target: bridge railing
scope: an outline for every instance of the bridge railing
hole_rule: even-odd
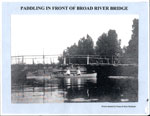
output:
[[[112,57],[108,56],[110,57],[106,56],[92,55],[71,55],[69,56],[70,55],[66,56],[65,55],[63,64],[126,64],[137,63],[137,58],[125,57],[120,57],[110,56]]]
[[[58,61],[58,57],[61,56],[63,56],[59,54],[57,55],[25,55],[15,56],[11,56],[11,64],[51,64],[59,62]]]
[[[60,63],[65,65],[68,64],[126,64],[135,63],[133,62],[138,63],[137,58],[123,57],[117,57],[113,56],[109,57],[107,56],[93,55],[70,55],[64,56],[60,54],[58,55],[27,55],[17,56],[13,56],[11,57],[12,63],[13,64],[48,64],[59,63],[59,62],[58,58],[61,57],[63,61]]]

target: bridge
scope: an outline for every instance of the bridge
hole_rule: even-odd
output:
[[[60,55],[62,54],[57,54],[55,55],[25,55],[11,56],[11,64],[51,64],[59,62],[58,61],[58,57],[62,56]]]
[[[129,62],[134,62],[134,58],[126,57],[122,57],[110,56],[112,57],[97,55],[69,55],[63,56],[62,54],[58,54],[56,55],[28,55],[12,56],[11,58],[12,64],[51,64],[60,62],[61,64],[66,65],[70,64],[79,65],[109,65],[119,64],[119,65],[123,64],[121,65],[128,64],[132,64]],[[58,60],[59,58],[59,62]]]
[[[87,71],[90,72],[94,71],[97,72],[98,77],[106,77],[110,75],[113,76],[137,76],[138,74],[138,64],[132,62],[136,59],[133,58],[117,57],[112,56],[110,57],[95,55],[70,55],[64,56],[60,54],[61,55],[30,55],[14,56],[10,57],[12,58],[12,64],[24,64],[28,65],[28,64],[32,65],[34,64],[35,66],[39,64],[41,64],[43,69],[44,67],[45,69],[45,65],[49,65],[50,66],[53,64],[58,65],[65,68],[66,67],[70,65],[77,66],[82,66],[86,67]],[[60,59],[58,63],[58,58]]]

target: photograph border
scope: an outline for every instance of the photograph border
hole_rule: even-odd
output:
[[[19,10],[19,6],[22,5],[40,5],[41,3],[14,3],[6,2],[2,3],[2,69],[3,67],[2,74],[2,109],[3,107],[2,112],[4,114],[117,114],[130,114],[141,114],[145,114],[148,112],[145,112],[145,107],[148,107],[147,101],[148,97],[148,43],[149,45],[148,36],[148,3],[141,2],[139,3],[118,3],[120,5],[126,5],[130,8],[127,12],[123,11],[115,13],[111,11],[106,13],[109,14],[138,14],[139,16],[139,76],[139,102],[137,103],[120,103],[123,105],[129,105],[133,104],[137,107],[135,109],[129,108],[127,108],[120,110],[122,108],[116,108],[114,109],[108,108],[104,109],[100,107],[104,103],[87,103],[75,104],[76,103],[68,104],[34,104],[30,105],[35,108],[33,109],[35,110],[40,108],[41,110],[37,112],[38,111],[34,112],[30,110],[29,104],[19,104],[15,105],[15,104],[12,105],[10,101],[11,101],[11,94],[10,87],[11,89],[10,74],[10,63],[11,65],[10,47],[8,50],[8,46],[10,46],[11,30],[10,21],[11,23],[11,15],[14,14],[34,15],[39,14],[49,14],[49,12],[41,11],[37,12],[37,11],[26,12],[22,12]],[[43,3],[45,5],[50,4],[48,5],[56,4],[63,5],[65,4],[70,5],[74,3],[67,3],[69,2],[63,3],[58,3],[54,2],[56,3]],[[72,13],[79,14],[88,14],[88,12],[74,12]],[[89,2],[85,4],[88,5],[94,5],[98,3],[95,3]],[[68,13],[64,12],[57,12],[57,13],[58,14],[65,15]],[[58,108],[58,109],[51,111],[48,109],[53,107]],[[116,3],[104,3],[102,4],[111,5],[115,5]],[[104,12],[96,12],[100,14],[105,14],[106,12],[102,11]],[[64,107],[70,111],[63,111],[63,107]],[[112,105],[112,103],[105,103],[105,105]],[[121,104],[115,103],[113,105],[119,105]],[[82,4],[80,3],[74,2],[76,3],[74,4]],[[77,111],[72,110],[74,109],[75,107]],[[51,12],[53,13],[51,14],[55,14],[56,12]],[[140,38],[145,38],[144,40]],[[43,106],[42,110],[41,107],[41,106]],[[109,113],[106,111],[109,110]],[[96,109],[93,108],[96,107]]]

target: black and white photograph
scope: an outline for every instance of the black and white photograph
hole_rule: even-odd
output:
[[[137,15],[72,15],[49,15],[11,15],[11,104],[18,104],[26,103],[28,104],[37,103],[99,103],[108,102],[115,103],[138,102],[138,91],[139,93],[138,84],[138,54],[139,16]]]

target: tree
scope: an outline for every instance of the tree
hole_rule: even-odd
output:
[[[87,34],[87,38],[85,40],[85,37],[81,38],[78,42],[78,55],[93,55],[94,53],[94,43],[91,37]]]
[[[78,53],[77,54],[78,50],[78,46],[74,43],[75,44],[67,48],[67,55],[77,55]]]
[[[125,54],[126,58],[127,57],[133,58],[132,63],[138,63],[138,19],[134,19],[133,21],[132,30],[131,40],[129,42],[129,46],[128,44]]]
[[[106,57],[110,57],[114,56],[115,57],[119,57],[121,53],[121,49],[120,44],[121,44],[121,40],[118,40],[117,38],[117,34],[115,30],[110,30],[109,29],[108,34],[104,33],[99,37],[96,43],[96,45],[95,50],[97,55],[106,56]]]
[[[59,57],[58,59],[60,64],[61,63],[63,62],[63,58],[64,57],[67,57],[66,58],[66,62],[69,63],[78,63],[78,64],[82,63],[86,63],[86,59],[84,58],[76,58],[72,56],[77,55],[93,55],[94,53],[94,43],[91,37],[87,34],[86,39],[85,37],[81,38],[78,42],[78,45],[75,44],[70,46],[71,47],[67,47],[66,51],[63,52],[63,56],[63,57],[62,57]],[[71,56],[73,57],[68,57]]]

